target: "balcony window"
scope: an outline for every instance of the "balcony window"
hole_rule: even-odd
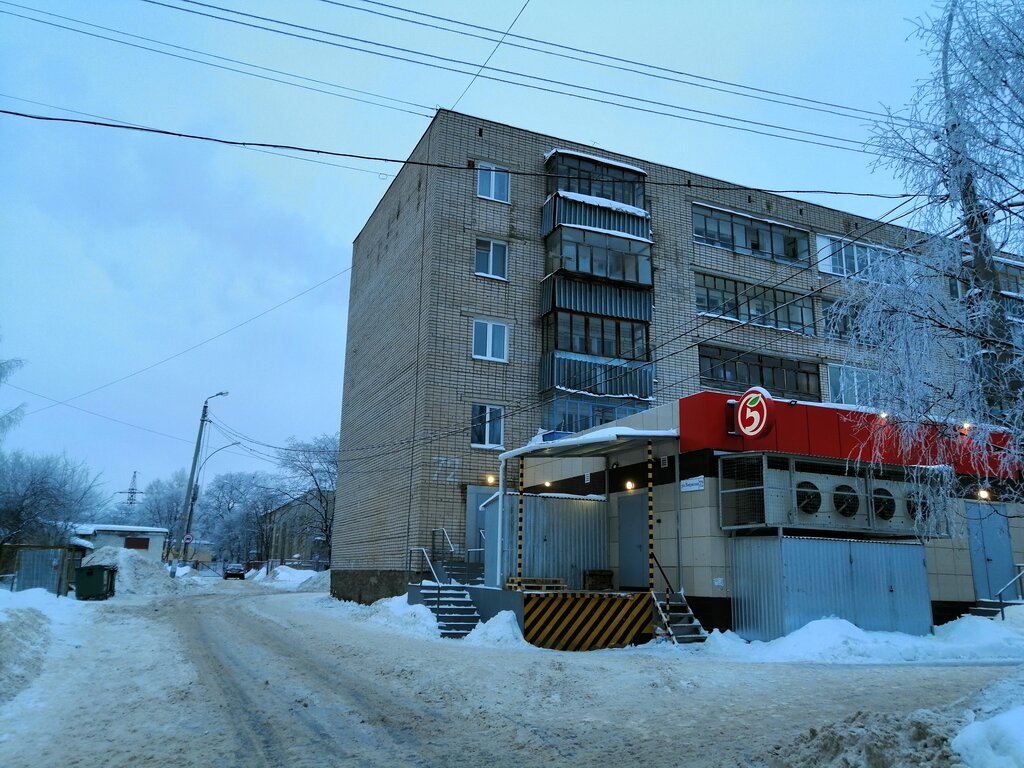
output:
[[[772,222],[763,221],[698,205],[693,205],[692,213],[694,241],[744,254],[791,263],[807,264],[809,260],[809,237],[807,232]]]
[[[710,345],[699,345],[700,383],[707,388],[741,392],[752,386],[762,386],[775,396],[784,399],[796,399],[815,402],[821,400],[818,364],[751,352],[746,352]]]
[[[652,285],[651,246],[648,242],[570,227],[560,226],[547,239],[547,272],[552,273],[561,269],[625,282]]]
[[[509,174],[507,170],[498,166],[486,163],[477,163],[477,197],[508,203],[510,199],[510,187]]]
[[[646,176],[642,172],[614,164],[603,164],[599,159],[558,152],[549,157],[546,167],[548,196],[560,190],[616,201],[645,210],[644,192]]]
[[[649,406],[644,403],[624,402],[620,399],[583,398],[561,397],[552,401],[545,415],[544,428],[564,432],[576,432],[613,421],[645,410]]]
[[[766,288],[730,279],[697,273],[695,277],[695,300],[698,313],[728,318],[759,325],[796,331],[810,335],[815,333],[813,303],[811,296],[783,290]]]
[[[829,398],[831,402],[850,405],[871,405],[879,384],[879,375],[877,371],[838,364],[828,364]]]
[[[561,311],[555,311],[544,318],[544,339],[545,351],[557,350],[608,358],[644,361],[648,359],[647,336],[647,323],[591,316]]]

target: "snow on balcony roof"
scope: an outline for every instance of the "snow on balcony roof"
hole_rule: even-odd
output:
[[[627,204],[609,199],[563,190],[559,190],[555,193],[560,197],[633,215],[647,219],[651,218],[649,212],[643,209]]]
[[[92,550],[94,547],[93,543],[75,536],[69,537],[69,545],[77,547],[80,547]]]
[[[554,155],[559,154],[569,155],[594,161],[606,165],[613,166],[641,174],[647,177],[647,172],[642,169],[635,166],[606,158],[573,150],[561,148],[555,148],[544,153],[544,158],[545,162]]]
[[[502,460],[532,453],[543,453],[547,455],[573,455],[585,447],[617,442],[621,440],[634,439],[679,438],[679,429],[656,430],[645,430],[629,427],[617,426],[576,434],[556,440],[542,441],[535,437],[526,445],[500,454],[498,458]]]
[[[83,536],[94,535],[99,532],[130,533],[161,533],[166,534],[170,532],[165,528],[107,524],[98,523],[96,524],[81,524],[73,526],[73,532],[78,535]]]

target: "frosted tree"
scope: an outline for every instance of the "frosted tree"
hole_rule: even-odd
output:
[[[330,553],[334,511],[334,503],[338,466],[339,434],[321,434],[309,441],[289,440],[287,446],[277,452],[278,464],[287,482],[282,491],[292,501],[296,511],[296,518],[304,532],[320,544],[323,552]]]
[[[927,456],[932,468],[917,471],[921,489],[935,502],[961,492],[948,466],[965,450],[980,458],[990,451],[1006,467],[1019,463],[1024,411],[1022,384],[1022,327],[1018,319],[1024,319],[1024,272],[1011,264],[1024,249],[1024,0],[951,0],[938,18],[921,21],[917,31],[934,70],[905,111],[894,112],[876,135],[874,148],[910,191],[921,194],[914,224],[919,233],[855,261],[854,279],[846,280],[850,296],[833,316],[834,330],[846,329],[851,341],[849,363],[878,371],[856,399],[888,415],[878,419],[877,429],[896,435],[904,450]],[[852,241],[834,248],[856,248]],[[935,439],[941,431],[952,440]]]

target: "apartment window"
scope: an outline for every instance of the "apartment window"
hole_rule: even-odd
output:
[[[762,386],[775,396],[784,399],[820,401],[820,385],[818,365],[814,363],[708,345],[699,345],[699,359],[701,384],[710,388],[742,392],[752,386]]]
[[[695,299],[698,313],[724,317],[754,324],[796,331],[810,335],[815,333],[813,301],[810,296],[783,290],[766,288],[730,279],[697,273],[695,277]]]
[[[473,341],[472,356],[477,359],[506,362],[508,358],[507,351],[508,325],[494,321],[481,319],[475,319],[473,323]]]
[[[557,350],[610,358],[633,360],[647,360],[647,323],[608,318],[558,311],[544,317],[544,350]]]
[[[503,279],[507,279],[507,243],[488,239],[479,238],[476,240],[475,269],[475,275]]]
[[[649,242],[568,227],[560,226],[547,238],[547,271],[551,273],[563,269],[575,272],[645,285],[652,285],[651,246]]]
[[[645,404],[633,403],[625,403],[618,399],[576,398],[557,398],[551,403],[545,416],[545,428],[565,432],[576,432],[613,421],[644,410],[649,406]]]
[[[877,390],[879,380],[877,371],[838,364],[828,364],[829,396],[830,402],[851,405],[872,405]]]
[[[999,276],[1001,290],[1006,292],[1024,296],[1024,266],[1010,263],[1002,260],[995,260],[993,264]]]
[[[809,262],[809,238],[807,232],[771,222],[763,221],[694,204],[692,211],[694,238],[696,242],[729,249],[739,253],[782,261],[805,264]]]
[[[499,447],[503,445],[503,408],[495,405],[473,404],[472,409],[471,444],[475,447]]]
[[[510,202],[510,189],[509,174],[507,170],[495,165],[484,163],[477,163],[477,174],[478,184],[477,195],[483,198],[506,202]]]

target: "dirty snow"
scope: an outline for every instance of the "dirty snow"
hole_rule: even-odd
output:
[[[198,747],[174,762],[184,766],[234,764],[222,741],[236,738],[229,719],[206,706],[201,686],[213,667],[193,669],[201,644],[184,653],[177,627],[167,615],[188,616],[203,605],[226,629],[199,637],[226,638],[235,616],[259,617],[260,638],[241,636],[230,652],[265,653],[267,642],[297,649],[294,663],[257,663],[273,684],[253,701],[292,702],[282,693],[309,658],[336,665],[369,698],[378,687],[394,684],[409,696],[396,706],[425,706],[440,716],[460,719],[486,734],[523,765],[561,762],[600,763],[599,748],[617,756],[616,764],[634,764],[652,756],[665,763],[667,748],[694,758],[692,765],[807,766],[951,766],[1024,768],[1024,665],[1007,675],[1006,666],[1024,664],[1024,607],[1008,609],[1006,623],[965,617],[926,637],[865,631],[838,619],[823,619],[774,642],[747,643],[732,633],[714,632],[705,645],[675,646],[664,643],[584,654],[563,654],[527,645],[511,612],[500,613],[461,641],[441,639],[433,613],[401,596],[364,606],[298,590],[326,591],[330,574],[276,569],[256,583],[187,576],[172,581],[164,568],[123,549],[96,555],[117,560],[119,597],[107,602],[80,602],[36,590],[0,593],[0,764],[88,764],[100,754],[77,714],[84,691],[113,730],[106,765],[166,765],[160,734],[188,732]],[[329,702],[337,686],[328,681],[301,696]],[[678,751],[690,730],[689,744],[717,744],[722,753]],[[794,731],[793,708],[806,714],[802,733]],[[727,733],[732,721],[745,723],[740,741]],[[415,722],[400,718],[387,728],[415,728]],[[295,696],[305,718],[313,714]]]
[[[152,560],[134,550],[109,546],[98,549],[81,561],[83,566],[96,565],[115,566],[117,570],[114,584],[115,596],[122,595],[165,595],[174,594],[180,591],[184,582],[171,578],[166,566],[160,562]]]

